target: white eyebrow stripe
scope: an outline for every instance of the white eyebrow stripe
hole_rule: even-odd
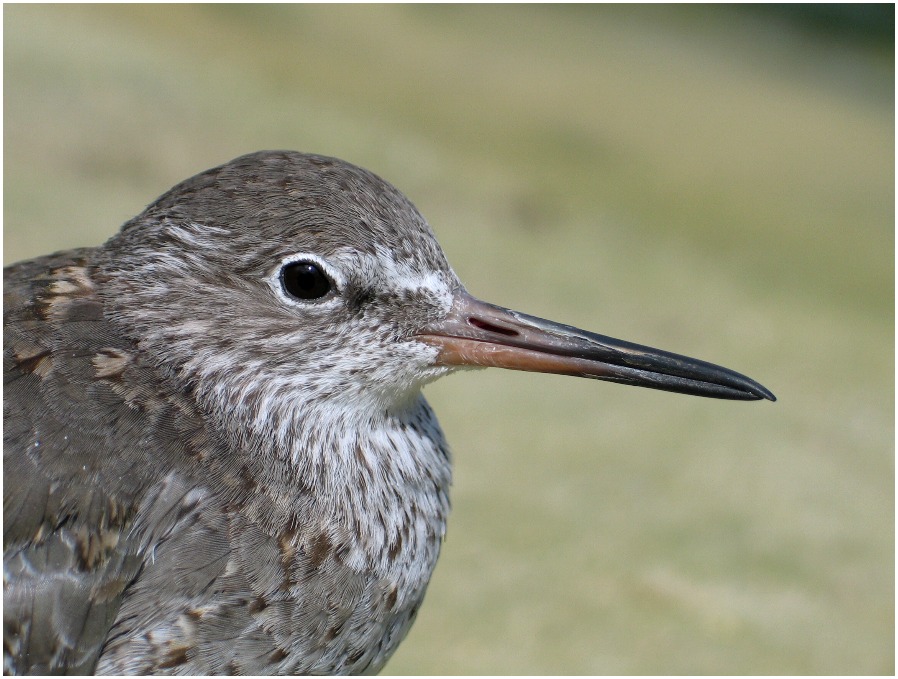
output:
[[[407,262],[395,259],[390,252],[378,246],[373,256],[368,256],[384,274],[383,279],[394,291],[418,291],[423,289],[429,291],[440,303],[448,311],[452,303],[452,293],[456,285],[455,275],[450,270],[449,275],[440,270],[420,271]]]

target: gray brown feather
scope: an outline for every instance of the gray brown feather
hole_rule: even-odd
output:
[[[338,673],[376,671],[384,664],[414,619],[439,549],[448,509],[449,459],[438,425],[412,383],[402,405],[369,414],[373,429],[390,432],[367,439],[357,420],[309,423],[302,397],[278,385],[297,374],[315,404],[340,394],[342,375],[330,376],[313,347],[284,357],[292,335],[266,337],[259,324],[286,323],[260,276],[291,251],[374,253],[384,243],[412,270],[434,264],[455,280],[423,220],[395,189],[363,171],[330,159],[286,153],[259,153],[201,175],[171,190],[104,247],[63,252],[8,267],[4,276],[4,659],[7,673]],[[211,366],[190,367],[191,342],[269,365],[271,373],[243,383],[239,371],[217,374]],[[380,332],[374,311],[346,306],[347,333]],[[420,240],[390,224],[396,214],[425,232],[423,260]],[[322,352],[346,338],[323,325],[318,340]],[[191,331],[186,322],[215,323],[216,336]],[[255,410],[271,403],[272,393],[284,397],[268,419]],[[349,281],[370,298],[373,282]],[[352,442],[331,465],[330,449]]]

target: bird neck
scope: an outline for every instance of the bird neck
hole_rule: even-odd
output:
[[[451,481],[451,464],[448,446],[433,412],[421,394],[396,410],[343,407],[335,401],[297,403],[297,399],[278,399],[279,404],[294,404],[270,413],[272,419],[241,416],[240,410],[219,411],[219,426],[228,431],[228,439],[244,441],[239,447],[253,456],[252,472],[257,478],[257,488],[265,488],[275,495],[277,504],[289,503],[298,523],[329,534],[333,541],[345,544],[345,560],[350,566],[376,571],[409,581],[426,583],[438,556],[449,510],[448,492]]]

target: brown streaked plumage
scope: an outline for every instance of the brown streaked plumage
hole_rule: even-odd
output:
[[[424,384],[464,365],[558,372],[713,397],[753,400],[774,397],[756,382],[718,366],[589,333],[476,301],[464,291],[424,219],[400,192],[371,173],[335,159],[290,152],[258,152],[190,178],[167,192],[101,247],[63,252],[12,265],[4,276],[4,668],[10,673],[357,673],[379,671],[409,629],[423,598],[445,531],[451,473],[448,449],[435,417],[419,392]]]

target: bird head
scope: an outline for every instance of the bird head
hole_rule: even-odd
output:
[[[482,302],[469,295],[451,268],[428,224],[408,199],[378,176],[337,159],[291,152],[256,152],[195,176],[169,190],[106,244],[97,269],[108,279],[107,294],[112,317],[118,318],[162,368],[238,409],[253,401],[297,398],[337,408],[396,408],[413,400],[423,384],[462,367],[498,367],[581,376],[698,395],[745,400],[774,399],[768,390],[743,375],[705,362],[591,333]]]

